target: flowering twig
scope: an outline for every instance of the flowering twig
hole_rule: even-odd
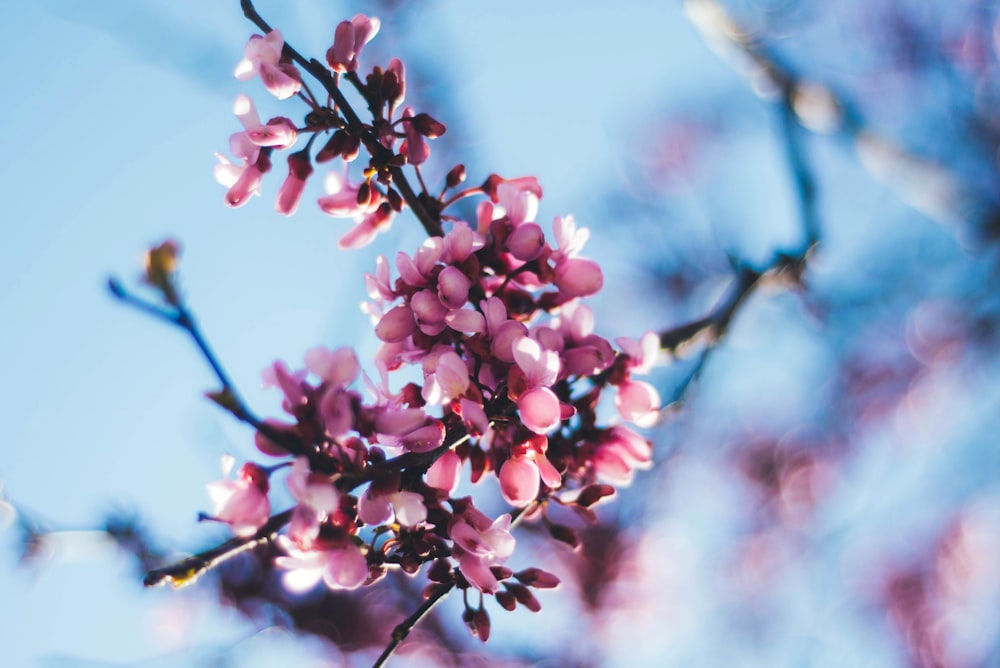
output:
[[[393,156],[392,151],[383,146],[367,128],[342,92],[328,69],[315,59],[307,59],[286,42],[283,46],[283,51],[318,81],[333,99],[345,117],[349,126],[364,138],[365,147],[377,161],[386,165]],[[389,170],[392,175],[393,182],[424,228],[429,236],[444,236],[439,214],[432,213],[425,205],[424,200],[417,195],[408,181],[401,167],[390,164]],[[241,7],[247,19],[266,32],[270,32],[272,28],[257,11],[251,0],[241,0]],[[355,75],[349,78],[362,95],[367,97],[363,87]]]
[[[330,464],[315,448],[307,445],[292,435],[275,429],[257,417],[247,406],[208,343],[191,312],[180,297],[173,283],[172,277],[168,275],[159,281],[161,285],[154,285],[167,296],[168,308],[147,301],[129,292],[117,278],[111,278],[108,282],[109,292],[123,303],[186,331],[192,339],[221,384],[222,389],[206,395],[241,421],[251,426],[292,453],[308,457],[317,470],[332,471]]]

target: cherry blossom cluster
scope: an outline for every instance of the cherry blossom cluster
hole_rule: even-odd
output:
[[[215,506],[210,518],[229,524],[237,537],[254,537],[271,519],[271,476],[284,468],[284,483],[295,504],[277,541],[285,554],[277,559],[287,588],[301,592],[322,582],[333,589],[352,589],[378,582],[390,568],[413,574],[427,566],[428,594],[443,585],[494,596],[504,609],[541,607],[529,588],[555,587],[558,578],[535,567],[515,572],[504,565],[514,552],[513,524],[525,518],[546,523],[553,537],[573,543],[565,528],[547,517],[552,503],[584,514],[652,462],[651,444],[633,428],[651,426],[657,418],[661,400],[652,385],[635,377],[648,372],[660,349],[656,333],[610,341],[595,333],[594,313],[582,301],[603,288],[601,266],[581,254],[590,233],[568,216],[554,218],[550,236],[536,220],[543,189],[534,177],[508,179],[492,174],[479,186],[457,191],[466,178],[463,165],[451,169],[438,196],[429,194],[418,168],[430,155],[426,140],[444,134],[443,124],[402,104],[405,96],[404,64],[396,58],[361,81],[357,74],[361,49],[379,30],[379,20],[361,15],[337,25],[324,70],[309,69],[331,98],[322,105],[307,87],[277,29],[251,38],[235,74],[240,80],[258,76],[277,99],[299,97],[309,106],[303,124],[278,116],[262,124],[250,98],[241,94],[234,110],[244,128],[229,141],[236,163],[222,157],[215,176],[227,187],[226,204],[240,206],[259,190],[275,149],[289,149],[307,134],[306,147],[288,156],[289,173],[276,198],[279,213],[294,213],[315,164],[337,160],[318,204],[327,214],[356,220],[339,245],[354,248],[367,244],[404,207],[412,208],[431,235],[412,255],[400,251],[392,262],[382,256],[364,279],[370,301],[363,304],[381,345],[367,373],[351,348],[312,348],[298,370],[278,361],[263,373],[264,384],[281,392],[286,418],[263,421],[255,439],[260,453],[284,460],[271,467],[246,462],[231,480],[232,459],[225,461],[226,478],[209,486]],[[458,490],[463,484],[497,488],[512,511],[491,518]],[[363,97],[374,119],[363,124],[338,90],[344,76]],[[467,607],[466,622],[485,641],[490,624],[480,601],[478,610]],[[453,203],[472,196],[480,199],[471,222],[445,212]],[[364,147],[370,159],[359,182],[352,184],[348,168]],[[410,188],[403,166],[415,170],[421,192]],[[326,140],[314,155],[313,145],[320,136]]]
[[[293,148],[302,136],[309,136],[303,149],[287,155],[288,174],[277,194],[276,210],[286,216],[296,213],[315,163],[326,163],[338,158],[345,164],[356,160],[363,144],[372,157],[360,184],[348,184],[345,173],[331,172],[326,179],[327,195],[318,199],[321,210],[334,217],[355,219],[356,225],[339,241],[342,248],[357,248],[369,244],[378,232],[388,229],[395,214],[402,210],[405,197],[392,185],[393,172],[403,165],[419,166],[431,155],[426,141],[444,134],[447,128],[426,113],[415,113],[411,107],[402,107],[406,89],[404,64],[394,58],[385,69],[375,68],[362,83],[356,74],[361,48],[379,31],[380,20],[359,15],[352,21],[343,21],[335,31],[334,43],[326,53],[329,81],[335,87],[344,74],[361,92],[375,118],[369,123],[362,123],[348,106],[340,106],[334,101],[320,102],[303,83],[301,72],[286,56],[282,34],[277,30],[252,37],[246,47],[243,60],[236,67],[235,76],[243,81],[258,75],[268,91],[281,101],[298,95],[310,108],[301,125],[282,115],[262,122],[251,98],[240,94],[233,109],[244,129],[230,136],[230,150],[236,161],[217,153],[216,179],[228,188],[224,201],[230,207],[241,207],[260,191],[264,175],[271,170],[273,151]],[[317,137],[329,135],[320,149],[312,151]]]

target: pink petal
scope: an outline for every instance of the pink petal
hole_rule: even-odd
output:
[[[570,297],[583,297],[595,294],[603,287],[603,275],[600,266],[592,260],[581,258],[570,258],[558,264],[555,270],[555,283],[562,293]]]
[[[510,504],[517,507],[526,505],[537,497],[540,487],[539,471],[535,463],[525,457],[515,457],[507,460],[501,467],[498,476],[503,497]]]
[[[615,399],[615,404],[621,417],[642,427],[652,426],[656,421],[660,404],[660,398],[656,390],[650,385],[642,381],[628,381],[619,386]]]
[[[449,350],[441,355],[434,373],[446,397],[452,399],[462,396],[468,388],[470,382],[469,373],[464,361],[453,351]]]
[[[460,402],[460,412],[464,423],[471,432],[475,435],[484,435],[489,428],[489,422],[483,406],[481,404],[466,398],[462,398]]]
[[[534,459],[538,469],[542,482],[549,487],[554,489],[559,488],[562,484],[562,476],[547,458],[544,454],[536,454]]]
[[[458,221],[454,225],[450,232],[444,238],[444,251],[442,259],[446,262],[457,264],[464,262],[473,251],[474,237],[473,233],[468,224],[463,221]]]
[[[525,223],[516,228],[507,240],[506,245],[508,251],[517,259],[526,262],[536,259],[541,253],[545,245],[544,234],[540,226],[535,223]]]
[[[366,559],[360,549],[355,544],[351,543],[344,548],[332,550],[327,554],[327,561],[323,575],[323,579],[328,587],[332,589],[354,589],[362,585],[368,576],[368,567]]]
[[[471,554],[464,554],[459,560],[459,567],[462,573],[469,582],[477,589],[482,592],[491,594],[496,592],[499,588],[499,583],[489,568],[489,564],[485,563],[479,558]]]
[[[484,333],[486,330],[486,321],[482,314],[477,311],[470,309],[457,309],[449,312],[444,319],[447,326],[456,331],[471,334]]]
[[[453,450],[448,450],[439,457],[428,469],[425,475],[425,481],[429,486],[447,491],[449,495],[453,493],[460,480],[462,463],[460,458]]]
[[[515,359],[513,348],[515,342],[526,337],[527,331],[527,327],[522,323],[512,320],[507,320],[500,325],[498,329],[493,332],[493,341],[491,345],[491,352],[500,360],[507,363],[513,363]]]
[[[398,342],[404,340],[416,330],[416,324],[412,310],[408,306],[402,305],[394,308],[384,315],[375,328],[375,334],[380,340],[388,342]]]
[[[415,527],[426,520],[427,516],[427,509],[424,503],[422,495],[414,492],[406,491],[401,491],[395,494],[390,495],[395,515],[395,518],[398,523],[406,527]]]
[[[426,421],[427,416],[423,408],[387,409],[375,417],[375,429],[378,434],[399,435],[404,435],[422,427]]]
[[[410,300],[410,305],[412,309],[418,325],[435,325],[444,323],[445,316],[448,312],[448,307],[443,304],[436,293],[430,290],[421,290],[413,295]],[[443,331],[443,327],[437,331]]]
[[[421,274],[415,262],[407,255],[400,251],[396,257],[396,265],[402,279],[405,283],[413,287],[419,287],[427,284],[427,278]]]
[[[404,435],[401,440],[405,448],[413,452],[426,452],[441,446],[444,441],[445,433],[444,425],[440,421],[436,421],[431,424]]]
[[[392,507],[389,497],[385,495],[372,495],[370,488],[358,498],[358,518],[367,525],[374,526],[382,525],[389,520],[392,515]]]
[[[438,277],[438,295],[442,303],[450,309],[459,309],[467,302],[469,292],[472,282],[461,270],[453,266],[448,266],[441,271]]]
[[[543,434],[547,433],[556,427],[561,422],[561,413],[560,402],[554,393],[547,387],[537,387],[522,394],[517,403],[522,422],[529,429],[536,433]]]

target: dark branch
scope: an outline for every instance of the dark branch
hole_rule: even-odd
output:
[[[391,639],[389,643],[373,665],[373,668],[384,666],[400,644],[409,634],[416,624],[429,614],[433,609],[455,586],[454,581],[438,585],[426,600],[408,617],[394,628]]]

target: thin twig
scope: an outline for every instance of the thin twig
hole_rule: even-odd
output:
[[[162,568],[149,571],[144,578],[143,583],[147,588],[169,582],[175,589],[192,583],[207,570],[243,552],[269,542],[277,532],[291,520],[293,510],[289,509],[273,516],[256,532],[249,536],[232,538],[216,547],[194,555],[172,565]]]
[[[455,586],[455,582],[441,583],[436,587],[428,598],[408,617],[394,628],[390,641],[373,665],[373,668],[380,668],[385,665],[402,641],[407,637],[414,626],[430,613],[433,609]]]
[[[222,386],[221,391],[209,393],[209,397],[239,420],[251,426],[264,436],[287,450],[291,455],[308,457],[313,470],[331,474],[335,469],[332,463],[317,447],[303,442],[290,433],[273,428],[254,414],[242,399],[235,385],[228,376],[200,329],[192,313],[180,299],[172,310],[146,301],[126,290],[119,280],[112,278],[108,283],[110,292],[123,303],[171,324],[187,332],[196,345]]]

